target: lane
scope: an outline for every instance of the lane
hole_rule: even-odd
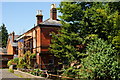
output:
[[[2,69],[2,78],[21,78],[19,77],[14,75],[14,73],[9,72],[8,69]]]
[[[19,77],[15,75],[16,73],[15,74],[8,71],[8,69],[0,69],[0,70],[2,73],[1,72],[2,78],[0,80],[51,80],[49,79],[41,78],[37,78],[33,77],[33,78],[24,77]],[[20,73],[23,74],[25,73]],[[18,75],[20,76],[20,74]]]
[[[2,79],[2,69],[0,69],[0,80]]]

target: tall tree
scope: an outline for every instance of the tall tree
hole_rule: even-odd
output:
[[[87,58],[92,57],[88,54],[90,52],[86,48],[82,50],[78,50],[77,46],[82,44],[86,45],[87,48],[88,46],[88,45],[92,48],[95,50],[94,47],[102,48],[100,53],[100,51],[95,52],[95,55],[93,55],[94,60],[98,61],[97,60],[97,55],[99,55],[100,59],[106,60],[107,58],[108,62],[105,65],[94,63],[94,67],[102,66],[105,66],[110,69],[109,64],[111,61],[116,64],[118,64],[115,59],[115,55],[113,55],[113,57],[107,55],[111,55],[115,52],[106,52],[107,49],[113,51],[114,51],[113,44],[111,45],[113,46],[108,46],[112,42],[116,44],[117,43],[113,42],[120,38],[114,36],[118,36],[118,34],[120,30],[120,17],[118,8],[117,8],[114,6],[111,7],[109,3],[97,2],[88,3],[84,2],[61,2],[59,10],[62,14],[62,16],[60,16],[62,25],[61,30],[58,32],[61,33],[57,35],[53,34],[53,37],[51,46],[50,51],[55,54],[55,56],[61,59],[62,63],[67,62],[66,64],[70,66],[65,70],[65,72],[67,71],[73,75],[79,75],[80,70],[78,69],[74,69],[77,67],[72,67],[71,69],[70,65],[73,61],[77,61],[78,63],[76,64],[80,64],[83,57],[84,59],[87,55]],[[102,43],[100,44],[99,38],[96,42],[93,46],[91,45],[93,44],[89,45],[89,39],[87,42],[86,38],[91,34],[94,34],[99,36],[97,37],[103,39],[103,41],[101,40]],[[101,78],[104,73],[106,76],[106,72],[104,72],[100,71],[100,76]],[[113,69],[113,71],[109,74],[113,74],[117,77],[119,76],[113,73],[115,72],[114,70],[116,69]],[[118,68],[118,66],[114,65],[111,67],[114,68]],[[83,62],[89,65],[87,62],[89,60],[87,59],[86,60],[87,61]],[[104,54],[105,52],[107,54],[105,55]],[[104,56],[107,56],[106,59]],[[114,4],[116,3],[112,3],[110,4]],[[96,45],[100,45],[101,46],[98,46]],[[104,60],[103,63],[105,63]],[[99,68],[96,69],[100,69],[100,67]],[[104,48],[101,47],[103,46]],[[109,44],[107,44],[108,42]],[[105,43],[105,47],[104,45]],[[82,45],[81,47],[83,47]],[[81,64],[83,65],[85,64]],[[114,10],[115,9],[117,10]],[[104,42],[105,41],[107,42]],[[113,59],[110,59],[111,58]],[[91,61],[92,63],[92,60]]]
[[[78,60],[80,60],[78,59],[82,57],[86,55],[84,54],[79,52],[77,48],[76,49],[77,45],[83,44],[82,43],[82,38],[80,37],[78,31],[79,33],[79,24],[78,20],[79,20],[83,19],[81,18],[83,14],[83,13],[82,9],[83,11],[86,7],[85,4],[87,3],[81,3],[77,4],[74,2],[70,2],[64,3],[65,2],[61,3],[60,7],[59,9],[61,13],[63,13],[62,17],[61,15],[60,18],[61,16],[63,26],[62,26],[60,31],[58,32],[61,33],[57,35],[53,34],[53,37],[50,51],[55,54],[56,57],[60,58],[60,62],[62,62],[64,64],[68,65],[73,61]],[[80,6],[83,5],[84,7],[84,8]],[[80,4],[82,5],[79,5]]]
[[[77,2],[62,2],[60,5],[59,11],[64,15],[60,16],[60,18],[65,22],[70,23],[71,28],[69,27],[67,27],[65,28],[65,25],[64,28],[67,29],[70,32],[74,30],[74,32],[79,33],[79,34],[81,37],[85,37],[89,34],[98,34],[99,37],[104,39],[106,40],[110,39],[110,41],[113,37],[114,36],[118,33],[118,30],[120,30],[119,17],[118,7],[115,6],[116,3],[106,3],[98,2],[100,3],[96,2],[90,3],[81,2],[83,3]],[[113,5],[113,6],[110,5],[114,4]]]
[[[61,21],[63,26],[61,28],[60,33],[62,33],[58,35],[54,35],[53,38],[50,51],[55,54],[55,55],[63,60],[64,59],[71,62],[72,61],[76,59],[78,59],[82,56],[84,56],[84,54],[79,54],[82,52],[77,51],[76,45],[79,45],[83,43],[84,38],[90,34],[97,34],[99,38],[101,38],[108,41],[110,43],[111,43],[113,39],[118,33],[120,29],[120,25],[119,20],[120,19],[118,11],[113,11],[114,6],[110,7],[108,3],[96,2],[92,3],[80,2],[61,2],[60,7],[59,9],[58,7],[59,12],[63,13],[62,14],[60,17],[62,21]],[[113,3],[112,3],[110,4],[115,4]],[[119,9],[117,8],[116,8],[114,9]]]
[[[1,40],[2,48],[5,48],[7,44],[8,36],[8,32],[5,26],[5,24],[1,24],[3,25],[0,27],[0,34]]]

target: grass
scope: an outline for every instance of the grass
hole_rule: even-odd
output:
[[[16,74],[13,75],[23,78],[23,76]]]
[[[23,76],[16,74],[13,75],[20,77],[21,78],[23,78]],[[24,80],[32,80],[28,78],[27,78]]]

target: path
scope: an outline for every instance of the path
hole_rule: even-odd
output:
[[[0,80],[18,80],[15,78],[21,78],[15,75],[13,74],[15,73],[11,73],[7,70],[9,69],[0,69],[0,77],[2,77],[2,79]]]
[[[0,80],[49,80],[51,79],[39,78],[29,78],[29,79],[25,77],[24,79],[22,75],[22,77],[17,77],[19,76],[15,73],[15,74],[8,71],[8,69],[0,69]],[[22,71],[21,75],[24,74]],[[20,74],[18,75],[20,76]],[[17,76],[16,77],[16,75],[17,75]],[[2,78],[1,79],[1,77],[2,77]]]

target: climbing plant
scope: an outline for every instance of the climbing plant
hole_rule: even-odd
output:
[[[36,57],[36,54],[34,53],[29,52],[31,51],[27,51],[24,55],[23,57],[19,57],[19,58],[12,59],[9,61],[8,62],[7,66],[8,65],[9,66],[13,64],[16,64],[17,66],[17,68],[28,68],[28,69],[33,67],[33,64],[32,59]]]

